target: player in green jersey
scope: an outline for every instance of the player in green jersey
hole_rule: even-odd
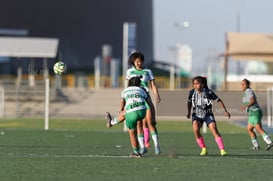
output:
[[[266,143],[266,148],[264,149],[268,150],[272,148],[273,146],[272,140],[270,138],[263,128],[262,125],[262,118],[263,114],[257,101],[257,100],[256,96],[254,92],[250,87],[250,81],[247,79],[243,79],[241,82],[241,87],[244,92],[242,100],[243,106],[241,107],[241,111],[247,111],[249,116],[248,118],[248,122],[247,129],[253,145],[253,149],[255,150],[259,150],[261,148],[260,147],[257,141],[257,136],[255,132],[254,133],[254,129],[261,135],[263,139]]]
[[[143,132],[142,125],[142,121],[145,117],[147,108],[145,104],[152,106],[152,102],[150,97],[143,88],[140,87],[140,77],[132,77],[128,82],[128,87],[122,91],[121,96],[121,104],[120,113],[118,117],[112,118],[109,112],[106,113],[107,122],[108,126],[106,127],[110,127],[113,125],[117,124],[126,120],[126,125],[128,129],[129,134],[132,148],[133,148],[133,153],[129,156],[134,157],[141,157],[141,155],[145,153],[146,150],[144,144]]]
[[[126,77],[127,81],[128,80],[132,77],[137,76],[142,76],[141,81],[141,86],[146,89],[146,90],[149,95],[149,83],[151,88],[155,95],[156,101],[158,104],[161,100],[155,81],[153,74],[151,70],[144,67],[144,55],[140,52],[135,52],[130,55],[128,62],[128,64],[132,66],[131,68],[127,70]],[[143,118],[143,123],[144,137],[145,147],[149,147],[149,138],[151,132],[152,139],[154,143],[155,154],[157,155],[161,153],[158,140],[158,132],[156,126],[155,108],[153,104],[152,105],[152,106],[147,105],[147,110],[146,115],[144,120]]]

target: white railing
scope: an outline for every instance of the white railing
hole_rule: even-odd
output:
[[[267,88],[267,121],[268,119],[267,123],[268,127],[273,128],[273,87],[269,88]]]
[[[4,113],[5,99],[5,92],[3,87],[0,87],[0,117],[3,118],[4,117]]]

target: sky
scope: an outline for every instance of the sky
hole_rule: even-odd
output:
[[[186,44],[192,48],[192,68],[195,73],[200,72],[202,73],[207,71],[207,63],[210,61],[220,62],[218,57],[216,56],[225,51],[225,34],[228,32],[238,32],[236,31],[252,33],[273,33],[273,9],[273,0],[154,0],[154,55],[156,60],[165,61],[169,61],[170,57],[170,47],[174,47],[178,43]],[[236,69],[237,63],[231,62],[230,68],[231,70]],[[189,27],[183,27],[183,22],[189,22]],[[179,28],[174,25],[179,23]]]

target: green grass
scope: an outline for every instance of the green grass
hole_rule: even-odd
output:
[[[190,121],[159,121],[158,125],[162,154],[155,157],[152,145],[142,159],[127,158],[131,150],[128,134],[122,131],[123,125],[119,125],[110,129],[106,128],[104,120],[72,119],[58,119],[50,120],[49,130],[43,130],[44,124],[43,119],[0,119],[0,180],[61,180],[92,180],[97,181],[104,180],[119,181],[128,180],[132,181],[147,180],[192,180],[200,180],[204,181],[209,180],[241,180],[271,180],[273,164],[273,151],[255,151],[251,150],[250,140],[245,129],[237,126],[228,122],[218,122],[218,126],[223,138],[229,155],[225,157],[219,156],[219,152],[213,138],[210,133],[204,134],[205,140],[208,147],[209,155],[204,157],[199,156],[200,151],[194,140]],[[260,136],[259,138],[261,145],[264,144]]]

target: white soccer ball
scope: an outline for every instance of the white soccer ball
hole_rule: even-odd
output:
[[[60,75],[64,74],[66,72],[67,68],[65,63],[60,61],[58,63],[57,61],[54,65],[53,69],[55,74]]]

